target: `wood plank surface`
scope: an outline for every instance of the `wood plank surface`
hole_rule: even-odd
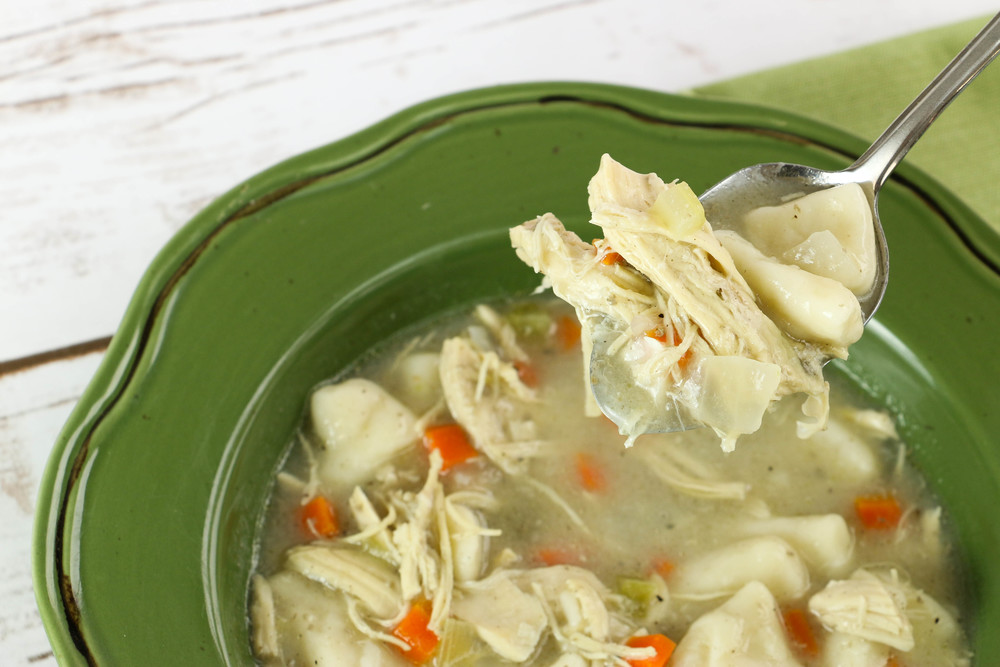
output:
[[[32,516],[38,484],[57,433],[94,371],[142,272],[165,242],[201,207],[245,178],[289,156],[348,135],[407,106],[445,93],[502,83],[544,80],[590,80],[673,91],[996,11],[987,0],[956,0],[949,3],[909,0],[803,0],[799,2],[711,0],[279,0],[0,0],[0,335],[0,646],[0,663],[10,666],[54,664],[34,602],[30,573]]]
[[[107,336],[113,331],[140,275],[156,252],[185,221],[217,195],[278,160],[349,134],[412,103],[457,90],[513,81],[564,79],[605,81],[672,91],[985,11],[986,1],[943,4],[887,2],[659,2],[647,0],[466,0],[401,2],[397,0],[105,0],[101,2],[39,0],[18,4],[0,28],[0,198],[4,203],[0,242],[0,313],[17,313],[17,323],[0,328],[0,362]]]
[[[36,492],[53,443],[74,405],[95,371],[102,356],[102,350],[53,361],[0,376],[0,601],[0,665],[55,664],[35,603],[30,567],[32,551],[31,539]]]

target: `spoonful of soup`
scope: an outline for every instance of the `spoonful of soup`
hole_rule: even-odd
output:
[[[881,302],[888,279],[888,251],[878,215],[878,192],[890,173],[942,110],[1000,52],[1000,14],[981,31],[851,167],[833,172],[787,163],[760,164],[739,171],[697,197],[684,182],[666,183],[655,174],[637,174],[605,155],[588,188],[592,220],[605,234],[589,245],[564,228],[551,213],[511,229],[511,240],[520,258],[542,274],[556,294],[574,306],[583,328],[585,374],[592,391],[592,413],[604,412],[631,441],[640,434],[709,426],[719,434],[723,449],[732,450],[738,437],[755,431],[770,403],[788,395],[803,395],[800,436],[824,427],[828,410],[828,388],[821,369],[832,358],[844,358]]]
[[[846,347],[860,336],[860,323],[846,291],[856,295],[864,323],[874,315],[885,293],[889,272],[888,250],[878,213],[878,193],[890,173],[955,96],[1000,52],[1000,14],[996,15],[898,117],[856,162],[843,171],[826,171],[797,164],[777,163],[760,164],[742,169],[709,189],[699,198],[706,217],[767,315],[792,337],[805,341],[836,342]],[[700,410],[675,399],[659,407],[654,396],[629,384],[624,367],[629,362],[613,349],[621,328],[606,320],[597,323],[589,371],[596,399],[603,412],[628,433],[638,427],[645,432],[665,432],[701,425]],[[718,386],[722,392],[741,394],[735,383],[749,378],[730,377]],[[815,280],[815,276],[833,279],[847,290]],[[742,426],[755,429],[756,419]],[[833,352],[822,361],[840,356]]]

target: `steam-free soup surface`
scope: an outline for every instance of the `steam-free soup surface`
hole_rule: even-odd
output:
[[[629,449],[615,427],[603,417],[587,417],[578,325],[569,308],[552,298],[486,305],[408,333],[359,364],[349,375],[317,389],[276,484],[264,526],[250,603],[255,655],[265,664],[314,665],[634,665],[898,665],[966,665],[970,658],[958,615],[957,568],[942,528],[942,512],[910,465],[888,415],[858,404],[845,386],[833,387],[830,426],[802,441],[794,426],[801,407],[795,398],[783,399],[764,419],[763,427],[726,455],[709,429],[641,436]]]

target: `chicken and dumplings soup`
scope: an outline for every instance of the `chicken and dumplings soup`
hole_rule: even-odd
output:
[[[637,174],[606,158],[589,191],[601,238],[587,244],[548,213],[510,231],[517,254],[556,292],[477,304],[398,334],[313,391],[276,477],[262,526],[248,606],[254,655],[264,665],[484,667],[515,664],[527,667],[962,666],[972,660],[961,619],[962,583],[944,512],[910,461],[889,413],[867,403],[844,379],[823,377],[825,360],[842,357],[862,333],[856,300],[870,285],[868,248],[848,219],[826,235],[795,219],[799,229],[779,238],[748,222],[746,235],[713,232],[681,185]],[[656,401],[678,403],[700,428],[644,435],[641,416],[622,427],[597,411],[588,382],[589,319],[596,313],[621,320],[621,356]],[[761,219],[850,207],[854,193],[838,192],[826,201],[801,200],[798,208],[760,212]],[[775,283],[791,271],[799,291],[781,293]]]

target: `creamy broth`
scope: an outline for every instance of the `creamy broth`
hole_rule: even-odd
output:
[[[678,645],[668,665],[737,665],[739,656],[707,659],[703,644],[721,633],[720,612],[736,619],[748,605],[766,609],[745,619],[744,650],[775,665],[968,665],[967,644],[957,623],[960,583],[937,503],[912,467],[887,415],[864,406],[845,384],[833,383],[829,426],[805,441],[795,436],[801,398],[785,397],[766,414],[760,431],[743,437],[737,450],[726,454],[709,428],[642,436],[630,447],[607,418],[584,416],[585,390],[577,325],[571,308],[553,298],[535,298],[451,317],[406,334],[362,360],[347,377],[368,379],[404,404],[415,418],[408,439],[380,461],[350,464],[369,471],[347,484],[330,480],[332,466],[313,403],[276,482],[260,539],[258,573],[251,588],[251,618],[256,654],[264,664],[477,665],[655,665],[633,637],[662,635]],[[517,428],[504,431],[512,442],[476,443],[484,428],[462,423],[476,455],[439,473],[419,436],[425,427],[461,421],[453,402],[443,403],[435,358],[445,341],[466,341],[483,362],[479,398],[489,400],[490,383],[501,383],[504,370],[514,373],[532,394],[498,403]],[[860,590],[873,605],[890,600],[885,622],[899,637],[874,637],[861,620],[844,617]],[[431,608],[431,645],[411,651],[398,628],[422,600]],[[328,535],[310,534],[299,518],[304,505],[318,495],[330,501],[339,526]],[[453,498],[476,534],[459,544],[460,530],[433,512]],[[401,516],[422,503],[428,513],[425,536],[407,542]],[[390,583],[362,591],[339,577],[352,571],[376,572]],[[330,570],[306,561],[301,547],[352,556]],[[525,614],[521,639],[505,637],[504,615]],[[362,490],[374,513],[365,520],[355,488]],[[427,560],[403,563],[408,549],[423,549]],[[494,602],[479,609],[485,590]],[[504,595],[518,604],[505,612]]]

